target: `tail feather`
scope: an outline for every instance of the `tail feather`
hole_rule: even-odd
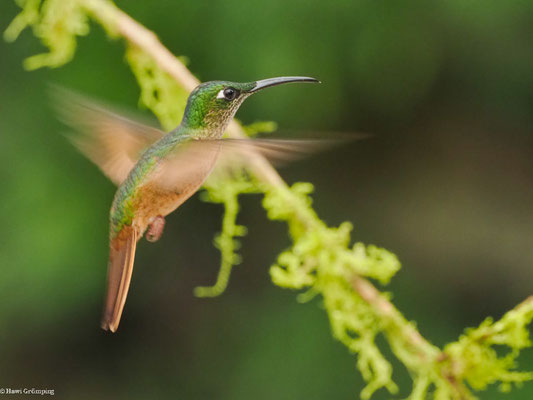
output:
[[[118,327],[130,284],[132,274],[137,238],[137,232],[132,226],[125,226],[116,238],[112,239],[110,246],[110,254],[108,266],[108,275],[107,292],[105,300],[105,307],[101,323],[101,327],[105,330],[116,331]]]

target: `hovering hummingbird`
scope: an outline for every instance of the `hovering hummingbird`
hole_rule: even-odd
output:
[[[71,138],[79,150],[95,163],[118,187],[110,212],[110,252],[108,264],[107,292],[101,326],[104,330],[117,331],[130,285],[137,241],[144,235],[148,241],[157,241],[162,234],[166,216],[175,210],[198,190],[212,171],[219,156],[226,153],[232,156],[241,151],[257,150],[268,155],[301,150],[300,141],[267,139],[224,139],[223,134],[229,123],[244,100],[260,90],[278,85],[297,82],[320,83],[316,78],[293,76],[273,78],[244,83],[224,81],[212,81],[201,84],[191,92],[180,125],[167,134],[155,128],[143,125],[71,96],[62,96],[60,111],[63,115],[66,123],[80,130],[80,135]]]

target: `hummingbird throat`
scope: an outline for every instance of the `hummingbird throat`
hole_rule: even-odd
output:
[[[224,100],[219,100],[212,104],[194,104],[189,107],[184,116],[183,125],[189,130],[193,131],[195,136],[212,139],[218,139],[222,137],[227,127],[242,103],[248,96],[243,93],[239,98],[234,101],[229,103]]]

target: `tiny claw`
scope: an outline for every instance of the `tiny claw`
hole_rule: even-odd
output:
[[[146,239],[150,242],[155,242],[159,240],[162,235],[164,228],[165,224],[165,220],[163,216],[158,216],[153,219],[153,220],[149,225],[146,234]]]

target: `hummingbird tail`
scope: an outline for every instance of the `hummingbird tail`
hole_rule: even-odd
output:
[[[110,247],[110,254],[108,266],[108,274],[107,293],[105,299],[105,306],[103,316],[101,322],[101,327],[105,330],[116,331],[118,327],[130,284],[132,274],[137,238],[138,238],[137,231],[132,226],[124,226],[116,238],[111,240]]]

